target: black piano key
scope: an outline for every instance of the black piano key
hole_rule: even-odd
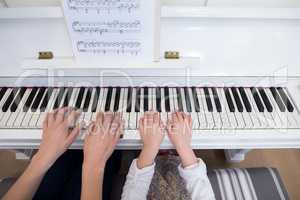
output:
[[[247,112],[252,112],[252,108],[249,100],[243,87],[239,87],[239,91],[241,95],[243,101]]]
[[[9,108],[17,94],[20,88],[16,87],[14,88],[13,88],[11,92],[3,105],[2,110],[4,112],[6,112]]]
[[[204,90],[205,97],[207,106],[209,112],[213,112],[213,108],[211,98],[210,100],[210,95],[209,91],[207,87],[205,87]]]
[[[195,111],[198,112],[200,112],[200,106],[199,101],[197,95],[196,88],[194,87],[192,87],[192,94],[195,107]]]
[[[224,91],[226,99],[230,112],[235,112],[235,107],[231,96],[230,92],[228,88],[224,88]]]
[[[47,88],[44,87],[40,88],[33,103],[31,107],[31,111],[33,112],[37,112],[35,111],[37,110],[39,105],[41,102],[41,101],[46,89]]]
[[[83,88],[82,86],[79,91],[75,105],[76,110],[77,109],[80,109],[81,107],[82,102],[85,90],[84,86]]]
[[[189,89],[188,87],[184,87],[184,91],[186,106],[187,112],[192,112],[191,104],[189,94],[188,88]]]
[[[59,108],[65,92],[65,88],[63,87],[62,86],[59,90],[59,92],[57,96],[54,104],[53,109],[55,109]]]
[[[170,97],[169,88],[168,87],[164,87],[164,92],[165,98],[164,96],[165,102],[165,108],[166,112],[171,112],[170,101]]]
[[[113,89],[112,87],[108,87],[108,88],[105,104],[105,112],[111,111],[110,110],[111,101],[112,97]]]
[[[88,110],[90,103],[92,92],[93,88],[88,88],[86,93],[85,100],[83,106],[83,112],[88,112]]]
[[[264,107],[259,96],[257,89],[253,87],[250,88],[250,89],[256,104],[259,111],[260,112],[264,112]]]
[[[117,112],[119,109],[120,98],[121,92],[121,88],[119,87],[116,88],[116,93],[115,98],[114,105],[113,109],[114,107],[114,112]]]
[[[140,108],[141,94],[141,89],[140,88],[136,88],[136,93],[135,108],[135,112],[140,112]]]
[[[260,94],[267,110],[269,112],[273,112],[273,105],[272,107],[271,103],[268,98],[263,88],[258,88]]]
[[[23,107],[23,112],[27,112],[29,109],[31,105],[34,100],[36,94],[38,90],[38,89],[39,88],[36,87],[32,88],[32,89]]]
[[[276,88],[275,87],[271,87],[270,90],[274,99],[278,106],[281,112],[285,112],[286,110],[284,103],[283,103],[281,98],[277,92]]]
[[[144,112],[149,111],[149,91],[148,87],[145,87],[144,90],[144,105],[143,103],[144,107]]]
[[[0,96],[0,101],[1,101],[5,94],[8,88],[7,87],[3,87],[2,89],[1,87]]]
[[[278,87],[277,90],[279,93],[286,107],[289,112],[293,112],[294,110],[294,108],[286,93],[285,92],[282,87]]]
[[[96,87],[95,90],[95,94],[93,99],[92,108],[93,109],[91,109],[94,114],[97,110],[98,100],[99,102],[100,90],[101,90],[100,87]]]
[[[244,108],[243,110],[243,107],[240,97],[239,97],[237,89],[235,87],[231,87],[231,89],[235,102],[237,106],[237,108],[239,112],[243,112]]]
[[[161,88],[157,87],[156,89],[155,87],[156,95],[156,108],[157,112],[161,112]]]
[[[67,92],[65,98],[64,97],[63,107],[68,107],[69,105],[70,100],[72,96],[73,91],[73,87],[71,87],[67,89]]]
[[[19,105],[19,104],[23,97],[27,89],[24,87],[22,87],[19,92],[15,99],[14,100],[14,101],[10,107],[10,111],[13,112],[15,112],[17,109]]]
[[[183,106],[181,94],[181,88],[177,87],[176,90],[177,99],[178,105],[178,110],[179,112],[183,112]]]
[[[128,89],[127,98],[126,111],[127,113],[131,112],[132,108],[132,89],[133,91],[132,87],[129,87]]]
[[[215,107],[216,105],[217,112],[222,112],[222,108],[219,98],[218,94],[216,90],[216,88],[212,88],[213,97],[215,102]]]
[[[48,89],[46,95],[45,95],[43,100],[40,106],[40,110],[41,112],[45,112],[46,109],[49,102],[50,98],[51,97],[53,92],[53,88],[51,87],[49,88]]]

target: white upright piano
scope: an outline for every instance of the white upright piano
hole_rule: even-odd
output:
[[[25,5],[15,6],[16,1],[7,1],[0,10],[0,148],[28,149],[37,148],[41,140],[41,125],[46,112],[62,106],[71,106],[82,109],[83,113],[79,120],[87,123],[94,119],[96,111],[121,112],[126,124],[124,135],[118,145],[118,149],[139,149],[141,144],[137,130],[137,121],[144,111],[154,109],[160,112],[161,117],[165,122],[169,117],[171,112],[177,110],[190,113],[193,119],[193,135],[192,146],[196,149],[236,149],[269,148],[300,148],[300,142],[300,36],[300,8],[264,7],[229,7],[225,5],[215,6],[214,1],[201,1],[188,1],[183,5],[178,5],[178,1],[165,1],[161,8],[161,29],[160,54],[162,62],[147,66],[131,66],[121,65],[115,68],[107,67],[102,63],[94,66],[85,66],[73,64],[72,50],[61,8],[57,2],[49,2],[49,6]],[[179,52],[181,58],[169,60],[163,58],[166,51]],[[53,59],[38,59],[38,53],[52,51]],[[72,148],[82,148],[83,134],[72,146]],[[161,148],[172,148],[169,140],[165,139]]]

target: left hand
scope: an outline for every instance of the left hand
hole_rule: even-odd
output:
[[[124,124],[121,118],[120,113],[112,114],[114,113],[98,113],[96,121],[91,123],[89,127],[89,133],[86,135],[84,143],[84,166],[90,168],[101,170],[105,170],[104,169],[106,162],[114,151],[116,145],[119,140],[120,136],[123,132],[124,128]]]
[[[80,131],[79,125],[72,129],[69,128],[73,125],[80,113],[71,108],[65,108],[61,108],[48,113],[43,123],[43,128],[42,141],[39,150],[35,156],[35,160],[41,161],[45,168],[50,168],[55,161],[65,152],[74,141],[77,137]]]

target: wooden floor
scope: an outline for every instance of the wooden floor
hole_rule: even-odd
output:
[[[208,167],[211,168],[239,167],[274,167],[278,169],[285,184],[289,193],[291,199],[296,200],[300,199],[300,188],[299,190],[300,182],[300,150],[291,150],[254,150],[247,154],[246,160],[240,163],[230,164],[225,161],[224,154],[222,150],[203,150],[197,151],[197,155],[202,158],[206,162]],[[15,160],[14,152],[0,151],[0,179],[7,176],[11,177],[18,176],[23,170],[26,166],[28,162],[26,161]]]

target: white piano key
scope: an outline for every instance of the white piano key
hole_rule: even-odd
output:
[[[204,88],[199,88],[195,89],[197,90],[198,99],[200,100],[201,99],[202,106],[200,105],[202,107],[203,107],[204,112],[206,119],[207,124],[206,128],[209,129],[213,129],[215,125],[214,120],[214,119],[211,112],[208,111],[207,105],[204,92],[203,89]]]
[[[225,109],[224,103],[225,103],[222,97],[222,94],[220,94],[220,88],[216,88],[216,92],[218,95],[219,99],[222,109],[221,113],[220,111],[219,114],[220,115],[222,122],[222,127],[223,129],[227,129],[231,128],[231,125],[228,117],[226,107]]]
[[[20,89],[18,89],[16,94],[14,96],[13,100],[12,100],[10,105],[9,106],[9,107],[6,112],[3,112],[3,115],[0,121],[0,127],[6,127],[7,122],[8,120],[11,116],[12,112],[11,113],[10,108],[15,99],[19,93],[20,91]],[[0,109],[1,109],[2,112],[2,108],[3,104]]]
[[[156,88],[152,88],[152,110],[156,112],[157,111],[156,106]]]
[[[46,111],[41,113],[37,123],[37,127],[42,127],[43,123],[44,120],[48,112],[52,111],[53,106],[55,102],[55,100],[58,94],[59,89],[58,88],[54,88],[52,93],[49,99],[48,104],[45,110]],[[26,114],[27,113],[23,112],[23,110],[21,114],[25,116]],[[18,124],[22,125],[18,122],[17,121],[16,125]]]
[[[217,109],[215,104],[215,100],[213,96],[213,93],[211,88],[208,88],[210,95],[213,108],[213,112],[212,113],[214,120],[215,124],[214,129],[222,129],[223,125],[220,113],[216,111],[218,110]]]
[[[84,126],[86,125],[84,119],[84,113],[82,109],[83,109],[84,103],[87,95],[88,89],[89,88],[85,88],[83,97],[81,102],[80,109],[81,113],[78,118],[76,122],[77,123],[82,124]]]
[[[251,91],[247,88],[244,88],[245,92],[245,96],[246,95],[248,99],[252,109],[250,113],[249,114],[249,115],[251,119],[253,124],[253,128],[262,128],[262,125],[259,119],[259,112],[257,108],[251,93],[248,93]]]
[[[166,98],[165,95],[164,88],[161,88],[161,110],[162,112],[160,113],[160,117],[163,123],[166,123],[168,120],[168,115],[165,108],[165,102]]]
[[[300,120],[299,111],[297,107],[294,102],[294,101],[291,97],[291,95],[287,89],[288,88],[283,88],[284,91],[287,97],[290,101],[293,107],[294,107],[294,111],[292,112],[288,112],[288,116],[291,129],[292,128],[300,128]]]
[[[125,98],[128,96],[126,95],[125,97],[126,90],[125,92],[125,88],[121,88],[120,93],[120,97],[118,109],[117,113],[118,112],[119,112],[121,116],[122,121],[123,119],[123,115],[126,111]]]
[[[269,126],[267,121],[263,112],[259,112],[259,111],[256,104],[251,91],[250,88],[245,88],[245,91],[252,106],[252,110],[255,116],[254,115],[253,119],[257,119],[254,123],[254,127],[261,128],[267,128]]]
[[[196,112],[195,108],[195,104],[192,92],[192,89],[190,88],[188,88],[189,97],[191,105],[191,111],[192,109],[191,115],[193,123],[192,124],[193,129],[199,129],[199,124],[200,126],[199,121],[198,114]]]
[[[271,113],[269,112],[268,111],[262,98],[260,92],[257,93],[261,101],[264,108],[264,112],[263,112],[265,116],[269,126],[266,128],[270,128],[273,129],[277,127],[276,122],[275,122],[273,117]]]
[[[41,128],[37,126],[39,124],[37,124],[40,117],[41,112],[40,111],[39,107],[42,102],[44,97],[45,97],[46,94],[47,96],[47,90],[49,89],[46,89],[42,97],[40,102],[39,103],[38,108],[34,114],[33,114],[29,124],[29,127],[37,128]]]
[[[103,103],[104,105],[105,100],[104,96],[106,96],[105,92],[106,90],[106,88],[100,88],[100,91],[98,100],[96,110],[97,111],[92,114],[92,119],[90,120],[95,121],[97,116],[97,115],[99,112],[103,112],[103,110],[101,110],[105,107],[103,106],[102,108]]]
[[[244,119],[244,118],[241,112],[239,112],[237,106],[233,95],[231,89],[228,90],[231,96],[232,101],[235,108],[235,113],[234,113],[237,121],[238,127],[237,125],[237,129],[245,129],[246,125]]]
[[[132,102],[127,102],[127,100],[129,93],[129,88],[123,88],[124,92],[123,90],[123,103],[122,107],[123,105],[122,111],[123,109],[122,114],[122,118],[125,124],[124,123],[125,128],[124,126],[125,129],[129,129],[129,113],[127,111],[127,106],[132,104],[130,103]]]
[[[276,123],[276,128],[287,128],[287,122],[283,120],[285,119],[283,118],[281,118],[281,113],[277,104],[274,99],[272,94],[269,88],[267,88],[263,90],[265,91],[265,92],[268,97],[269,100],[273,108],[273,110],[272,115]]]
[[[244,102],[240,93],[237,87],[237,92],[243,107],[243,110],[242,115],[244,119],[245,124],[245,128],[250,129],[254,127],[254,125],[249,113],[247,112],[246,107],[244,104]]]
[[[110,105],[110,107],[109,112],[113,112],[114,111],[114,107],[116,95],[116,87],[113,87],[111,100]]]
[[[31,89],[27,89],[21,101],[20,102],[16,111],[12,113],[11,117],[9,118],[6,124],[7,127],[11,127],[12,128],[14,123],[22,110],[23,107],[31,91]]]
[[[228,123],[229,123],[227,128],[230,129],[236,129],[238,126],[238,124],[234,113],[230,111],[225,95],[224,90],[221,88],[219,88],[217,89],[221,103],[223,109],[222,110],[222,114],[225,115],[226,115],[228,119]],[[226,118],[225,116],[223,117]],[[225,126],[226,128],[226,125]]]
[[[149,99],[148,97],[148,103],[149,111],[153,111],[153,89],[154,88],[150,87],[148,89],[148,95]]]
[[[137,122],[136,127],[138,130],[139,126],[139,122],[140,118],[144,116],[144,88],[140,88],[140,112],[136,113],[137,118],[136,119]]]
[[[206,129],[208,128],[208,124],[205,113],[204,105],[202,101],[202,97],[201,99],[200,94],[198,90],[200,88],[196,88],[197,99],[198,99],[199,104],[200,112],[197,113],[199,121],[199,129]]]
[[[102,101],[99,112],[105,112],[105,108],[106,100],[108,92],[108,88],[104,88],[103,95],[102,96],[102,100],[100,101]]]
[[[31,127],[30,126],[30,124],[29,124],[32,117],[34,113],[34,112],[31,111],[31,107],[32,107],[34,101],[38,94],[40,89],[38,88],[34,96],[34,97],[31,102],[27,112],[26,113],[23,119],[21,126],[25,128]]]
[[[10,94],[12,90],[12,88],[8,88],[2,99],[0,103],[0,122],[3,117],[4,117],[5,113],[5,112],[2,111],[2,108],[7,99]]]
[[[136,94],[136,88],[132,88],[132,104],[131,111],[129,115],[129,129],[132,129],[130,130],[136,129],[137,121],[137,116],[135,110]]]
[[[91,109],[92,109],[93,100],[95,95],[96,89],[97,88],[92,88],[92,92],[89,104],[88,111],[89,112],[85,112],[84,115],[84,123],[88,125],[89,123],[90,125],[91,119],[93,114]]]

